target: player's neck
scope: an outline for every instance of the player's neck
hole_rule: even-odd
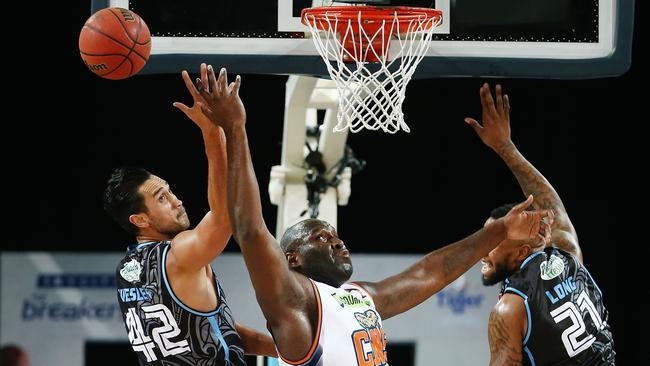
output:
[[[164,234],[160,233],[143,233],[141,234],[136,236],[136,241],[139,243],[149,242],[156,241],[163,241],[172,239],[172,237],[170,237]]]

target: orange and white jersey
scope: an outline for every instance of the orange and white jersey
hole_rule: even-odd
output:
[[[366,291],[359,286],[351,283],[345,284],[338,288],[312,280],[319,309],[317,335],[308,354],[301,360],[294,361],[288,360],[280,355],[279,364],[285,366],[381,366],[388,365],[386,353],[386,338],[382,325],[381,317],[376,310],[373,300]]]

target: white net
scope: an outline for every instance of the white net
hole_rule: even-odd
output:
[[[427,51],[434,28],[442,23],[441,13],[432,9],[418,12],[410,8],[406,14],[397,7],[381,16],[370,17],[361,10],[354,10],[353,6],[341,13],[339,6],[338,11],[323,11],[316,14],[303,13],[303,21],[310,29],[315,46],[325,62],[330,77],[336,83],[339,94],[338,122],[333,131],[339,132],[349,128],[352,133],[365,129],[395,133],[401,130],[410,132],[409,126],[405,123],[402,108],[406,87],[419,63]]]

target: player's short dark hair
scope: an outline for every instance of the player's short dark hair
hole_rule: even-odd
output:
[[[104,191],[103,200],[104,209],[112,219],[118,223],[124,230],[133,235],[138,235],[138,228],[129,221],[129,216],[135,214],[147,211],[144,202],[144,198],[139,194],[138,189],[152,174],[143,168],[126,166],[115,169],[108,180]]]
[[[507,203],[493,209],[490,213],[490,217],[493,219],[497,219],[505,216],[517,203]]]

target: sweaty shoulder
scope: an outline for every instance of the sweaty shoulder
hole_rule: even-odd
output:
[[[508,317],[523,316],[525,321],[525,311],[524,299],[520,296],[510,293],[505,293],[499,300],[493,309],[494,313],[501,317]]]

